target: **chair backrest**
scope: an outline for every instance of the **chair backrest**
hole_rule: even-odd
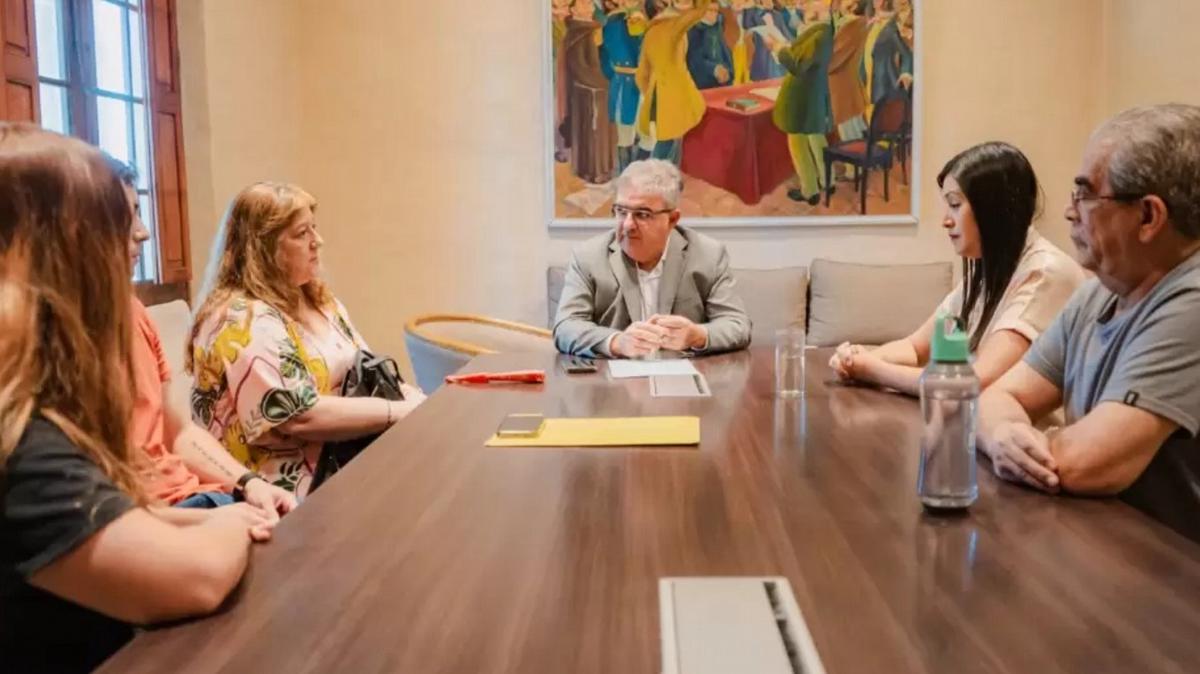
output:
[[[473,356],[447,348],[435,342],[429,341],[405,331],[405,343],[417,384],[425,393],[430,394],[443,384],[445,376],[452,374],[465,365]]]
[[[816,346],[835,346],[843,342],[877,345],[907,336],[922,324],[934,311],[951,289],[953,278],[952,264],[948,262],[910,265],[867,265],[818,259],[813,261],[810,270],[810,292],[807,343]]]
[[[874,107],[868,132],[866,152],[869,158],[875,150],[878,142],[884,139],[898,137],[904,132],[906,124],[910,124],[910,98],[906,90],[900,89],[881,101]]]
[[[171,375],[171,383],[168,394],[172,403],[186,405],[190,400],[193,378],[184,370],[185,349],[191,326],[191,313],[187,303],[182,300],[176,300],[166,303],[147,307],[148,314],[158,330],[161,343]]]
[[[736,281],[736,291],[745,304],[747,313],[752,322],[752,344],[774,344],[776,330],[794,324],[804,325],[806,315],[808,271],[805,266],[769,270],[734,270],[733,275]]]
[[[556,352],[549,330],[516,322],[468,314],[432,314],[411,319],[405,326],[405,337],[413,369],[421,388],[428,394],[441,385],[446,375],[455,372],[476,355],[503,352],[531,352],[552,353]]]
[[[562,266],[549,266],[546,271],[547,293],[547,328],[553,329],[557,309],[564,286],[566,268]]]

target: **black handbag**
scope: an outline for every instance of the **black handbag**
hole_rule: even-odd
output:
[[[375,397],[395,401],[404,401],[401,385],[403,381],[395,360],[386,356],[377,356],[366,350],[359,350],[355,356],[355,361],[343,380],[340,393],[344,397]],[[309,490],[310,494],[359,454],[382,433],[375,433],[348,440],[326,442],[322,448],[313,476],[313,480]]]

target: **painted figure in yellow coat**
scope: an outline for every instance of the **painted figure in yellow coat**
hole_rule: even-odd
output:
[[[635,78],[642,97],[638,120],[638,131],[644,138],[652,135],[657,139],[652,156],[679,163],[683,135],[700,123],[705,111],[705,102],[688,69],[686,61],[688,31],[703,18],[712,0],[674,0],[669,8],[655,16],[646,32]]]

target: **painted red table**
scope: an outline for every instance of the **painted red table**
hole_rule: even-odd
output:
[[[751,93],[751,90],[778,87],[782,80],[774,79],[741,85],[702,90],[707,109],[702,121],[684,136],[681,167],[684,173],[736,194],[745,204],[755,204],[794,174],[794,170],[787,146],[786,135],[775,126],[772,117],[775,102],[767,97]],[[755,108],[744,111],[728,107],[728,100],[748,97],[760,103]]]

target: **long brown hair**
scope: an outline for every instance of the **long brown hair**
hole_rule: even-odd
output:
[[[969,347],[972,352],[977,350],[1019,264],[1031,226],[1039,208],[1040,186],[1030,162],[1018,148],[1007,143],[992,141],[972,146],[950,159],[936,178],[940,189],[948,176],[954,178],[970,206],[978,226],[983,256],[976,260],[963,258],[963,301],[959,315],[966,327],[976,306],[981,307],[981,317],[970,338]]]
[[[134,469],[127,434],[131,413],[131,271],[127,248],[132,216],[122,186],[98,150],[84,143],[25,124],[0,123],[0,371],[5,379],[0,383],[0,472],[35,413],[54,423],[122,489],[140,501],[145,499]]]
[[[215,239],[201,296],[202,302],[194,318],[186,355],[186,368],[191,373],[194,368],[194,354],[199,331],[209,317],[219,311],[223,311],[233,299],[238,297],[261,301],[294,319],[298,317],[302,302],[319,309],[333,305],[333,295],[318,278],[298,287],[292,284],[276,261],[276,253],[280,237],[304,209],[316,210],[316,199],[298,186],[274,182],[260,182],[243,189],[232,201]]]

